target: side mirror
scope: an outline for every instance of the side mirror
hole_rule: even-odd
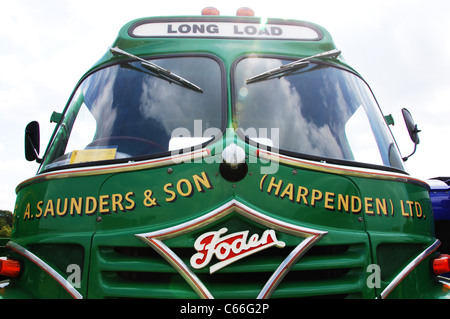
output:
[[[414,149],[412,153],[408,156],[403,158],[403,161],[405,161],[415,153],[417,146],[420,142],[418,134],[420,131],[414,121],[410,112],[405,108],[404,107],[401,111],[410,137],[411,139],[414,143]]]
[[[40,134],[39,123],[35,121],[31,121],[26,127],[25,132],[25,156],[28,161],[32,161],[36,160],[38,163],[42,161],[39,157],[40,145]]]

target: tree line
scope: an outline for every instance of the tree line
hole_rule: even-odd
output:
[[[11,232],[13,221],[13,216],[12,212],[5,210],[0,210],[0,238],[4,238],[5,237],[9,238],[11,236]]]

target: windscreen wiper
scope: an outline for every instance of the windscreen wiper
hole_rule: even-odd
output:
[[[341,54],[340,50],[335,49],[312,56],[300,59],[290,63],[286,64],[274,69],[272,69],[247,79],[246,83],[248,84],[264,80],[277,75],[281,76],[304,67],[308,66],[312,59],[318,58],[337,57]]]
[[[193,83],[174,73],[169,70],[159,66],[146,60],[125,51],[117,47],[113,47],[115,48],[110,48],[110,50],[113,54],[117,55],[117,54],[129,57],[134,59],[140,61],[142,66],[153,72],[157,75],[161,75],[161,77],[169,81],[173,81],[185,87],[193,90],[197,92],[203,93],[203,89]]]

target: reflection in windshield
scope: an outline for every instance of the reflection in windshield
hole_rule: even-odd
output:
[[[297,71],[279,78],[246,84],[246,80],[251,76],[287,63],[283,60],[270,58],[245,58],[236,65],[235,78],[234,125],[246,131],[250,128],[278,128],[278,138],[271,143],[277,143],[276,148],[286,151],[314,156],[324,160],[331,159],[355,161],[403,169],[398,150],[392,150],[393,140],[375,101],[368,88],[360,78],[349,72],[323,64],[313,63]]]
[[[129,53],[117,47],[109,49],[114,54],[123,55],[131,58],[135,60],[141,61],[141,65],[147,69],[150,70],[153,75],[166,80],[170,82],[174,82],[182,86],[193,90],[202,93],[203,91],[202,89],[193,83],[188,80],[183,78],[167,69],[163,68],[160,66],[149,61]]]
[[[179,57],[153,60],[159,65],[169,69],[198,83],[203,89],[203,94],[154,76],[138,62],[130,62],[105,68],[94,73],[85,79],[76,92],[67,110],[64,120],[55,137],[44,164],[44,169],[70,164],[145,156],[168,152],[173,130],[183,128],[194,134],[194,123],[202,123],[201,131],[205,132],[209,127],[222,128],[222,80],[220,66],[216,61],[203,57]]]

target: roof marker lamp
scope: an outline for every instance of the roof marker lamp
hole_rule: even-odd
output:
[[[15,278],[19,276],[21,269],[20,262],[15,260],[9,259],[0,259],[0,275],[12,278]]]
[[[201,14],[204,15],[220,15],[220,11],[217,8],[213,7],[206,7],[202,10]]]
[[[246,7],[242,7],[238,9],[236,13],[237,16],[251,16],[251,17],[255,16],[254,11],[250,8]]]
[[[436,275],[444,274],[445,273],[450,272],[450,255],[445,254],[441,254],[439,257],[433,260],[433,270]]]

